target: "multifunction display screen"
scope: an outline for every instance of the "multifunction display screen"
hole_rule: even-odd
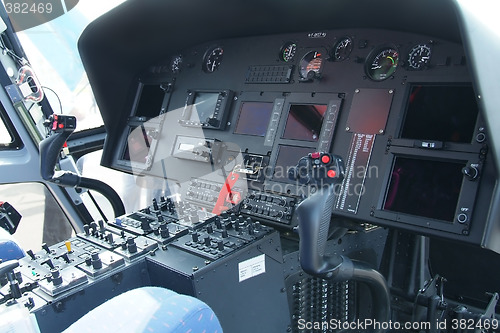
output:
[[[476,123],[478,112],[478,107],[475,98],[474,92],[471,86],[449,86],[415,85],[411,87],[407,105],[406,115],[401,134],[401,138],[423,140],[432,140],[445,142],[466,143],[471,143]]]
[[[238,122],[234,133],[239,134],[243,134],[255,136],[265,136],[269,122],[272,112],[274,104],[269,102],[242,102]]]
[[[466,162],[459,162],[453,161],[418,159],[398,156],[395,160],[384,206],[385,210],[392,211],[424,217],[444,221],[453,222],[458,202],[463,180],[462,168],[466,167]]]
[[[305,104],[291,104],[290,107],[287,120],[282,138],[287,139],[316,142],[318,141],[320,134],[324,117],[327,110],[327,105]]]

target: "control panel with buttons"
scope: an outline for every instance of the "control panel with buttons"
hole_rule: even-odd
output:
[[[242,215],[249,216],[253,216],[264,219],[266,221],[273,222],[272,224],[276,223],[281,226],[285,226],[290,225],[295,205],[297,204],[298,198],[266,192],[250,191],[246,199],[244,199],[241,205],[240,212]]]

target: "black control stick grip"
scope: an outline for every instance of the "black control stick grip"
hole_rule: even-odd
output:
[[[40,152],[40,169],[41,175],[44,180],[52,180],[54,174],[55,166],[58,160],[59,154],[69,136],[72,134],[76,127],[76,119],[74,116],[62,115],[51,115],[45,124],[53,134],[39,143]]]
[[[62,115],[57,115],[53,114],[45,123],[45,126],[49,128],[52,135],[40,142],[39,146],[40,150],[40,170],[42,178],[47,181],[53,182],[62,186],[79,186],[97,191],[106,197],[110,201],[116,217],[125,214],[125,209],[120,197],[112,187],[101,181],[93,179],[82,177],[77,174],[70,172],[60,172],[56,175],[54,170],[59,157],[60,152],[69,136],[72,134],[76,127],[76,119],[74,116]]]
[[[304,271],[312,275],[327,279],[332,279],[334,274],[339,274],[342,270],[338,269],[344,260],[341,256],[325,257],[324,255],[335,197],[335,186],[341,183],[344,177],[344,164],[341,157],[327,153],[312,153],[300,159],[296,167],[289,170],[289,178],[295,180],[304,185],[309,185],[309,191],[314,193],[298,205],[293,218],[298,227],[300,239],[299,248],[301,265]]]
[[[300,184],[307,185],[312,193],[296,207],[293,219],[298,226],[300,239],[299,244],[300,264],[304,271],[310,275],[339,282],[352,279],[366,283],[370,290],[373,300],[373,315],[379,322],[388,322],[390,315],[390,292],[384,277],[379,273],[361,262],[353,261],[349,258],[335,254],[325,256],[325,250],[328,236],[331,217],[336,196],[336,190],[335,186],[341,183],[344,177],[344,166],[342,158],[326,153],[312,153],[300,159],[295,168],[290,169],[289,178],[296,181]],[[378,333],[386,332],[383,328],[373,330]]]

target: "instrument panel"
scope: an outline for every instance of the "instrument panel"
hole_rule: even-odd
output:
[[[329,152],[343,157],[346,162],[346,178],[339,187],[333,215],[356,222],[398,228],[425,235],[454,239],[475,244],[482,244],[487,222],[488,199],[493,191],[493,166],[487,163],[488,142],[462,45],[416,34],[372,29],[352,29],[250,37],[212,41],[181,50],[174,50],[136,76],[133,102],[125,111],[117,148],[104,150],[112,167],[123,171],[166,178],[178,182],[182,198],[189,200],[193,182],[223,185],[231,175],[238,178],[238,200],[226,199],[224,207],[241,204],[252,195],[253,207],[263,207],[255,198],[257,192],[291,199],[295,203],[309,195],[308,190],[288,177],[288,171],[303,156],[318,151]],[[268,225],[289,230],[294,227],[286,221],[269,217]],[[217,211],[217,198],[211,192],[203,206]],[[245,214],[263,214],[245,207]],[[203,202],[198,194],[197,203]]]

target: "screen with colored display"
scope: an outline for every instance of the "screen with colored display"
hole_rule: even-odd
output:
[[[310,141],[314,142],[318,141],[321,130],[323,119],[327,109],[327,105],[303,104],[290,104],[289,112],[285,128],[282,138],[295,140]]]
[[[193,104],[194,104],[193,109],[190,120],[197,122],[199,120],[200,123],[205,123],[209,121],[209,119],[213,118],[219,96],[219,93],[196,92]],[[193,111],[196,110],[196,113]]]

